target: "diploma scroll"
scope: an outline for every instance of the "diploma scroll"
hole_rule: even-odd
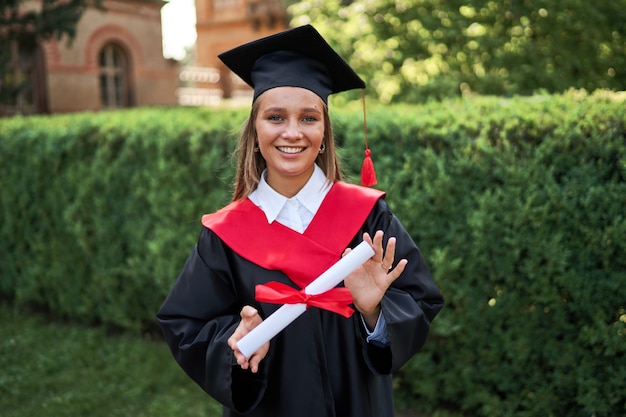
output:
[[[299,316],[306,311],[308,305],[301,303],[297,304],[286,304],[282,306],[237,342],[237,346],[240,351],[247,359],[265,343],[271,339]],[[374,251],[370,245],[366,242],[362,242],[303,289],[305,293],[311,295],[315,295],[323,293],[330,290],[339,284],[346,277],[374,255]]]

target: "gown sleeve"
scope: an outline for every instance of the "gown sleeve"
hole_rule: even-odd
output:
[[[372,236],[377,230],[383,230],[385,234],[385,242],[390,237],[396,237],[396,248],[394,266],[401,258],[409,261],[400,277],[394,281],[383,297],[381,304],[381,311],[385,318],[387,332],[390,342],[387,347],[380,347],[370,343],[364,343],[365,359],[372,372],[386,374],[395,372],[423,347],[433,319],[442,308],[444,303],[443,298],[420,251],[409,234],[395,215],[390,210],[385,201],[380,199],[362,228]]]
[[[177,280],[157,314],[157,319],[162,329],[165,340],[181,368],[207,393],[225,406],[243,413],[254,408],[262,398],[266,386],[268,361],[262,361],[256,374],[243,370],[237,365],[232,350],[226,343],[240,321],[239,312],[244,304],[255,304],[254,300],[238,300],[236,293],[237,287],[234,281],[229,252],[218,237],[207,229],[203,229],[197,244],[188,258]]]

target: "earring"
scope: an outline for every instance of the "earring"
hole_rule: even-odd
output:
[[[319,153],[319,154],[323,154],[325,150],[325,145],[323,142],[320,148]]]
[[[255,153],[258,153],[259,151],[260,150],[258,145],[254,147],[253,150]]]

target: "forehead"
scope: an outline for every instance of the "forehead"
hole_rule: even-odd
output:
[[[264,109],[273,107],[290,108],[308,108],[315,109],[321,112],[324,107],[324,102],[318,95],[307,89],[299,87],[275,87],[262,93],[257,99],[261,111]]]

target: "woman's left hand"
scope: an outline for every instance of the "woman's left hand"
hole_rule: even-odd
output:
[[[403,272],[408,261],[402,258],[392,270],[395,255],[396,237],[390,237],[383,251],[383,231],[377,231],[372,239],[368,233],[364,233],[363,240],[369,243],[375,251],[374,255],[344,280],[344,284],[351,292],[356,309],[360,312],[369,328],[374,329],[380,313],[380,301],[389,287]],[[343,255],[344,256],[351,250],[347,248]]]

